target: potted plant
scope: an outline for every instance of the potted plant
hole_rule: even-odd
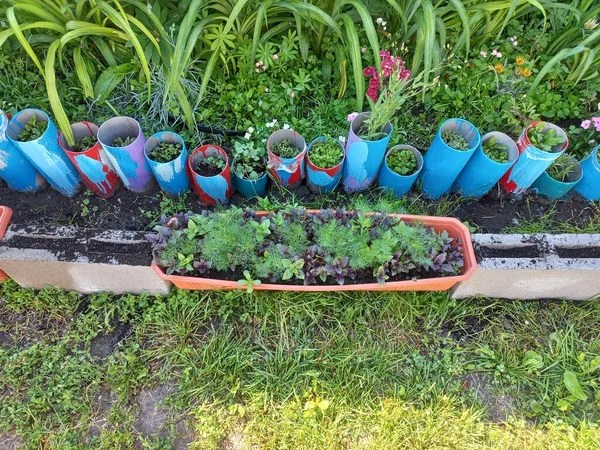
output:
[[[404,61],[399,57],[390,56],[388,52],[382,52],[382,64],[385,68],[380,75],[373,67],[366,67],[365,75],[372,76],[367,96],[372,111],[358,114],[352,114],[347,117],[351,123],[346,145],[346,160],[342,182],[347,192],[355,192],[371,185],[379,173],[393,129],[391,121],[400,109],[407,98],[418,93],[417,85],[404,65]],[[378,96],[377,91],[379,87],[382,91]],[[412,82],[411,89],[407,86]]]
[[[556,125],[546,122],[537,121],[526,127],[517,141],[517,146],[520,154],[517,161],[501,179],[501,184],[508,193],[523,194],[568,147],[568,138],[566,133]]]
[[[73,196],[78,192],[81,180],[79,174],[71,162],[58,145],[58,132],[55,125],[46,113],[37,109],[25,109],[14,116],[9,123],[7,135],[12,144],[18,148],[45,179],[57,190],[65,196]]]
[[[540,195],[543,195],[551,199],[558,199],[563,197],[582,179],[582,168],[579,162],[573,157],[564,153],[532,184],[532,188],[537,190]]]
[[[454,185],[454,190],[466,197],[481,197],[490,191],[515,162],[520,154],[514,141],[504,133],[494,131],[485,134],[481,140],[481,144],[475,151],[475,152],[459,175]]]
[[[220,205],[226,203],[230,197],[232,192],[231,176],[230,172],[229,159],[225,151],[221,148],[215,145],[204,145],[197,148],[193,151],[188,159],[188,171],[194,192],[199,198],[202,204],[207,205]]]
[[[114,171],[118,174],[126,188],[134,192],[146,192],[154,186],[154,179],[144,152],[145,136],[138,122],[130,117],[121,116],[112,118],[103,123],[98,130],[97,137]]]
[[[460,173],[467,164],[469,160],[479,146],[481,140],[479,132],[473,124],[463,119],[455,118],[443,121],[430,147],[424,157],[424,168],[421,173],[423,191],[433,199],[437,199],[449,191]]]
[[[585,157],[581,163],[583,173],[581,181],[575,185],[575,191],[588,200],[595,201],[600,200],[600,146],[597,146]]]
[[[268,180],[265,158],[266,153],[263,147],[256,147],[254,141],[241,141],[239,140],[234,142],[233,158],[233,177],[236,188],[245,198],[260,197],[265,194]]]
[[[175,218],[163,221],[156,229],[157,233],[147,235],[153,246],[153,267],[161,277],[184,289],[248,289],[308,291],[370,290],[444,290],[474,273],[476,263],[468,229],[456,219],[355,212],[336,210],[306,211],[298,207],[288,212],[264,212],[229,208],[221,212],[179,215]]]
[[[307,148],[305,139],[298,133],[290,129],[280,129],[273,132],[267,139],[268,170],[271,177],[280,185],[289,189],[293,189],[297,188],[305,177],[305,157]]]
[[[307,178],[308,187],[314,192],[323,194],[328,193],[334,190],[338,184],[342,176],[345,156],[344,148],[339,140],[329,137],[322,136],[313,140],[309,145],[306,158]]]
[[[7,134],[9,119],[4,112],[0,109],[0,179],[5,180],[9,188],[23,192],[36,192],[44,188],[46,184],[45,180],[37,171],[21,151],[8,139]]]
[[[384,162],[378,176],[378,184],[387,192],[391,192],[397,197],[401,197],[410,191],[422,168],[423,164],[423,159],[421,153],[415,147],[408,145],[395,145],[386,154]]]
[[[119,184],[119,179],[116,173],[102,160],[101,153],[102,147],[97,138],[98,128],[95,124],[88,122],[79,122],[71,125],[76,144],[70,147],[63,133],[59,132],[58,142],[60,147],[81,175],[84,186],[100,198],[109,198],[113,196]]]
[[[179,195],[190,187],[189,180],[186,169],[188,154],[184,140],[178,134],[167,131],[154,134],[145,142],[144,153],[150,168],[161,189],[166,192],[172,195]]]

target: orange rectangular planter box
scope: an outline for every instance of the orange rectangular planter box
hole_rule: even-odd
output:
[[[444,291],[449,289],[459,282],[465,281],[470,278],[475,271],[477,265],[469,230],[465,225],[455,218],[393,214],[389,214],[390,217],[398,217],[408,223],[419,222],[429,227],[433,227],[436,232],[447,231],[450,237],[461,240],[464,254],[464,264],[460,275],[424,279],[386,282],[383,286],[377,283],[338,285],[289,285],[264,283],[254,286],[254,290],[308,292],[365,291]],[[162,279],[172,282],[177,288],[189,290],[222,290],[247,289],[235,281],[174,275],[167,275],[163,269],[155,263],[151,266]],[[268,215],[268,211],[258,211],[257,216],[263,216]],[[308,213],[315,213],[319,210],[308,210]]]
[[[9,207],[0,206],[0,241],[5,233],[12,215],[12,211]],[[0,269],[0,282],[8,279],[8,276]]]

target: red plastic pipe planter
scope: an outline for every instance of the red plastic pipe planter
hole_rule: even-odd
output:
[[[12,211],[9,207],[0,206],[0,241],[5,233],[12,215]],[[8,276],[0,269],[0,282],[8,279]]]
[[[389,214],[390,217],[399,217],[404,221],[408,223],[418,222],[433,228],[437,232],[447,231],[450,237],[461,240],[464,254],[464,264],[461,275],[414,280],[386,282],[383,286],[376,283],[340,285],[288,285],[264,283],[254,286],[254,290],[311,292],[340,291],[444,291],[449,289],[459,282],[467,281],[474,273],[477,265],[469,229],[458,220],[453,218],[394,214]],[[212,290],[216,289],[223,290],[246,289],[235,281],[174,275],[167,275],[161,267],[153,263],[151,268],[163,279],[171,282],[178,288],[188,290]],[[266,211],[258,211],[257,216],[265,216],[270,214]],[[315,213],[319,210],[309,210],[308,213]]]
[[[187,165],[188,174],[191,181],[193,190],[200,200],[201,204],[212,206],[227,203],[232,193],[231,173],[230,168],[229,159],[225,151],[221,148],[215,145],[204,145],[195,149],[191,154],[188,160]],[[194,170],[194,166],[208,156],[215,156],[225,161],[225,167],[222,172],[214,176],[203,176],[199,174]]]

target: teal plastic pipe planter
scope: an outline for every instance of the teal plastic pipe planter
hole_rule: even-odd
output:
[[[378,176],[378,182],[379,186],[389,193],[397,197],[400,197],[407,194],[414,184],[423,167],[423,158],[419,150],[412,146],[408,145],[397,145],[393,147],[386,153],[384,161]],[[409,175],[401,175],[391,170],[388,164],[388,159],[391,153],[395,151],[401,151],[403,150],[408,150],[413,153],[416,159],[417,167],[414,173]]]
[[[592,201],[600,200],[600,161],[598,160],[600,153],[600,146],[599,144],[581,163],[583,174],[581,181],[577,183],[574,189],[576,192],[586,199]]]
[[[48,115],[43,111],[36,109],[26,109],[15,115],[9,123],[7,134],[12,144],[16,146],[38,171],[50,184],[54,188],[62,194],[69,197],[73,196],[79,191],[81,178],[76,169],[58,144],[58,130]],[[46,122],[46,128],[43,134],[37,139],[30,141],[19,141],[18,136],[20,132],[27,124],[33,115],[37,120]]]
[[[479,145],[465,167],[459,175],[454,185],[453,190],[465,197],[480,197],[488,193],[515,162],[518,158],[519,154],[516,144],[510,137],[503,133],[494,131],[486,134],[481,140],[481,145]],[[483,145],[494,137],[498,143],[507,146],[508,162],[504,163],[500,163],[493,160],[488,157],[483,150]]]
[[[421,173],[422,189],[426,195],[433,199],[437,199],[448,192],[451,188],[456,179],[476,150],[480,145],[481,140],[479,132],[475,126],[469,122],[463,119],[454,118],[445,121],[440,127],[429,149],[424,156],[424,166]],[[446,131],[453,131],[462,135],[469,144],[469,149],[464,151],[457,150],[449,146],[443,141],[442,133]]]
[[[9,188],[23,192],[35,192],[44,188],[46,184],[45,180],[37,171],[25,156],[8,138],[6,132],[7,132],[9,120],[2,110],[0,110],[0,178],[6,182]]]
[[[551,199],[560,199],[569,193],[582,178],[582,170],[581,166],[574,157],[568,156],[566,157],[576,164],[576,168],[570,173],[566,181],[560,181],[553,178],[546,171],[532,184],[531,188],[537,190],[538,194],[545,196]]]
[[[261,197],[265,195],[268,181],[268,177],[266,169],[262,176],[255,180],[251,180],[241,177],[236,171],[236,159],[234,159],[232,163],[232,177],[233,183],[238,192],[240,192],[245,198]]]

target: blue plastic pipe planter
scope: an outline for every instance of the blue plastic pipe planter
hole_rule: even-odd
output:
[[[481,140],[481,145],[479,145],[465,167],[459,175],[454,185],[454,190],[462,195],[466,197],[480,197],[488,193],[517,160],[519,153],[516,144],[510,137],[503,133],[494,131],[486,134]],[[488,157],[483,150],[483,144],[494,138],[501,144],[507,146],[508,162],[504,163],[500,163],[493,160]]]
[[[112,118],[102,124],[99,129],[97,137],[104,150],[104,153],[109,161],[112,169],[118,174],[126,188],[134,192],[145,192],[151,189],[154,185],[154,179],[144,152],[145,137],[139,124],[135,119],[123,116]],[[124,147],[113,147],[113,140],[118,137],[122,138],[133,137],[136,139],[131,144]]]
[[[232,180],[235,187],[243,196],[247,198],[260,197],[264,196],[267,187],[268,177],[266,169],[261,177],[256,180],[251,180],[241,177],[236,171],[236,159],[234,159],[232,163]]]
[[[370,116],[370,112],[364,112],[359,114],[352,120],[346,145],[346,161],[344,167],[342,182],[346,192],[355,192],[369,187],[377,177],[385,156],[386,151],[393,129],[392,124],[388,123],[384,130],[386,136],[380,140],[374,141],[367,141],[360,138],[357,134],[365,120]]]
[[[581,164],[583,175],[581,181],[574,186],[574,190],[587,200],[594,201],[600,200],[600,162],[598,159],[600,152],[600,146],[598,146],[579,164]]]
[[[523,194],[533,183],[536,179],[540,177],[553,162],[565,151],[568,146],[568,138],[565,132],[560,128],[550,123],[546,123],[545,130],[555,129],[558,136],[563,136],[566,142],[553,147],[551,152],[544,151],[535,147],[530,141],[528,137],[528,130],[535,126],[540,122],[534,122],[526,127],[517,142],[517,145],[520,155],[517,161],[505,175],[501,179],[501,184],[507,192],[517,194]]]
[[[81,180],[78,172],[58,144],[58,133],[57,128],[46,113],[37,109],[26,109],[15,115],[10,122],[7,133],[10,141],[19,149],[38,171],[50,184],[54,188],[62,194],[71,197],[78,192]],[[35,140],[24,142],[18,140],[19,133],[27,124],[33,115],[40,121],[45,121],[47,125],[43,135]]]
[[[378,183],[387,193],[391,192],[395,197],[400,197],[408,193],[414,184],[423,167],[423,158],[419,150],[412,146],[408,145],[396,145],[389,150],[385,156],[384,162],[379,173],[378,179]],[[417,167],[414,173],[409,175],[401,175],[390,169],[387,160],[393,151],[410,150],[415,156]]]
[[[157,133],[150,137],[145,144],[144,152],[147,162],[161,189],[166,192],[173,195],[178,195],[190,188],[190,184],[186,168],[187,164],[188,154],[184,141],[178,134],[166,131]],[[178,157],[171,161],[163,163],[152,160],[149,155],[152,150],[163,142],[174,144],[181,144],[182,150]]]
[[[431,199],[437,199],[448,192],[451,188],[454,182],[469,160],[479,146],[481,140],[479,132],[475,126],[469,122],[463,119],[454,118],[445,121],[439,129],[429,149],[424,156],[424,167],[421,173],[422,185],[422,189]],[[452,148],[445,143],[442,138],[442,133],[446,131],[453,131],[462,135],[469,144],[469,150],[462,151]]]
[[[566,182],[559,181],[553,178],[546,171],[532,184],[531,188],[537,190],[538,194],[545,196],[551,199],[558,199],[563,197],[570,192],[581,179],[582,177],[582,169],[580,163],[573,157],[567,156],[570,161],[576,163],[576,167],[569,175]]]
[[[345,161],[345,156],[342,157],[342,161],[334,167],[326,168],[317,167],[310,159],[311,150],[315,143],[325,143],[329,138],[322,136],[315,139],[309,144],[306,161],[307,179],[307,184],[310,190],[317,193],[323,194],[332,192],[336,188],[339,183],[343,173],[343,169]],[[344,149],[341,143],[336,139],[337,143],[343,152]]]
[[[45,187],[46,182],[24,155],[8,138],[6,132],[8,128],[9,120],[2,110],[0,110],[0,179],[5,180],[9,188],[23,192],[35,192]]]

